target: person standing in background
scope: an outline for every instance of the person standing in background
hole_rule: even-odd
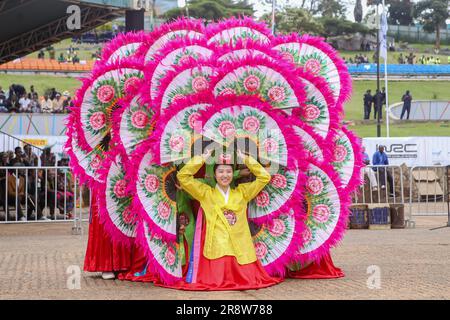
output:
[[[370,115],[372,106],[373,98],[371,94],[371,90],[370,89],[365,92],[363,100],[364,106],[364,119],[366,120],[370,119]]]
[[[401,114],[400,119],[402,119],[406,111],[407,114],[407,120],[409,120],[411,106],[412,98],[408,89],[402,97],[403,105],[403,106]]]

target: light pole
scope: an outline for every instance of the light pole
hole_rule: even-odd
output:
[[[377,41],[376,52],[377,74],[377,90],[375,98],[375,108],[378,113],[377,116],[377,137],[381,137],[381,113],[382,107],[380,106],[381,100],[380,102],[381,97],[380,88],[380,67],[379,63],[380,43],[379,35],[380,29],[379,6],[380,0],[376,0],[376,43]]]
[[[272,31],[273,36],[275,32],[275,14],[276,0],[272,0],[272,25],[271,27]]]

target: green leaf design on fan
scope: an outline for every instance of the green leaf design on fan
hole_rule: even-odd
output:
[[[300,56],[299,64],[304,67],[306,71],[310,71],[314,73],[313,74],[322,76],[326,78],[327,80],[329,79],[327,74],[329,70],[328,71],[327,61],[325,57],[321,54],[317,52],[315,52],[311,54],[307,54]],[[315,68],[310,68],[310,64],[314,67]]]
[[[278,81],[272,82],[265,82],[260,92],[260,94],[264,100],[268,102],[274,107],[278,108],[287,106],[290,98],[293,94],[292,90],[284,83]]]
[[[315,106],[319,109],[320,113],[320,115],[316,118],[314,120],[310,120],[306,118],[305,118],[302,114],[301,119],[311,125],[317,125],[323,123],[327,118],[326,116],[327,106],[321,103],[313,96],[308,100],[307,100],[305,104],[306,106],[311,105]]]
[[[272,220],[272,224],[270,227],[266,224],[252,237],[257,257],[264,266],[270,263],[272,257],[271,253],[275,251],[279,243],[283,243],[284,241],[289,240],[289,235],[292,234],[294,226],[293,227],[292,222],[286,214],[282,214],[277,218]]]
[[[119,96],[120,91],[121,92],[114,78],[110,78],[99,81],[97,81],[94,90],[92,91],[93,97],[93,104],[94,106],[98,106],[103,109],[109,107],[113,101],[114,102]],[[106,85],[111,86],[114,88],[114,96],[111,100],[106,103],[101,102],[98,97],[98,91],[101,87]]]
[[[332,163],[334,167],[338,170],[338,172],[342,177],[345,173],[342,170],[344,166],[346,166],[349,161],[351,160],[351,156],[353,152],[349,142],[345,137],[341,137],[336,140],[334,149],[339,148],[344,148],[346,153],[345,158],[341,161],[335,161]]]
[[[110,178],[110,183],[108,189],[111,198],[116,205],[116,209],[117,213],[120,218],[120,223],[119,228],[125,228],[129,230],[133,229],[135,227],[136,219],[131,218],[131,221],[125,221],[123,213],[129,208],[131,204],[132,198],[131,196],[119,197],[116,194],[114,189],[117,183],[124,180],[124,173],[122,172],[116,175],[115,175]],[[126,214],[134,214],[129,212]]]
[[[128,131],[134,135],[131,141],[133,146],[132,150],[141,142],[148,137],[152,128],[152,119],[154,115],[154,111],[145,106],[137,104],[131,104],[129,108],[125,112],[125,116],[126,126]],[[142,123],[137,123],[133,116],[137,116],[137,112],[143,117],[147,117],[146,125],[142,127]],[[142,119],[138,120],[142,122]]]

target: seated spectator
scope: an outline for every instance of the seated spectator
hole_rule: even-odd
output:
[[[31,109],[30,105],[31,101],[29,97],[29,95],[24,94],[19,100],[20,107],[19,108],[19,112],[30,112],[31,110]]]
[[[53,111],[53,103],[49,96],[45,95],[44,98],[41,102],[41,109],[43,113],[52,113]]]
[[[29,166],[33,166],[37,167],[38,165],[38,157],[32,150],[32,146],[28,144],[24,144],[26,145],[23,147],[25,157],[25,161]]]
[[[364,167],[362,173],[362,179],[364,182],[364,175],[367,175],[369,179],[371,188],[372,188],[372,191],[377,191],[378,189],[378,185],[374,171],[373,172],[372,168],[366,167]],[[366,166],[370,165],[370,160],[369,156],[366,152],[364,145],[362,148],[363,154],[363,161]]]
[[[58,62],[61,63],[65,63],[66,61],[66,60],[63,53],[62,52],[58,58]]]
[[[48,146],[44,148],[42,153],[40,157],[41,161],[41,166],[46,167],[52,167],[56,165],[56,158],[54,154],[54,153],[51,152],[51,147]]]
[[[57,93],[54,100],[52,102],[53,106],[52,106],[54,114],[55,113],[62,113],[63,111],[63,100],[61,99],[61,95],[58,93]]]
[[[12,205],[16,208],[18,220],[22,221],[26,221],[27,219],[31,219],[32,212],[35,208],[34,207],[34,203],[26,196],[25,189],[26,185],[25,176],[25,170],[20,169],[18,170],[9,170],[8,177],[8,207],[4,209],[9,215],[9,206]],[[27,206],[27,217],[24,216],[22,206]],[[25,164],[18,162],[13,164],[14,167],[21,167]],[[26,200],[29,203],[25,204]]]
[[[72,218],[72,213],[74,206],[73,180],[71,174],[66,167],[63,169],[58,169],[57,178],[57,206],[60,212],[64,212],[67,214],[67,218],[70,219]],[[63,156],[61,160],[58,162],[58,166],[68,167],[69,161],[68,156]]]
[[[23,153],[22,148],[18,146],[18,147],[15,148],[14,152],[15,156],[12,160],[11,162],[14,163],[24,163],[25,154]]]
[[[9,109],[7,107],[7,99],[6,95],[1,86],[0,87],[0,112],[9,112]]]
[[[30,105],[30,111],[33,113],[40,113],[41,111],[41,106],[38,100],[38,98],[37,94],[35,94],[32,99]]]
[[[39,177],[41,182],[41,187],[39,195],[39,204],[38,202],[40,212],[47,207],[49,208],[50,212],[50,219],[55,220],[55,214],[56,204],[55,200],[56,192],[55,183],[56,185],[55,176],[55,169],[50,169],[43,171],[45,170],[40,171]]]

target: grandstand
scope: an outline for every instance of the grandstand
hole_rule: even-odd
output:
[[[0,5],[0,47],[0,64],[14,60],[63,40],[83,33],[114,19],[126,15],[129,25],[139,25],[139,19],[143,19],[143,12],[138,9],[137,1],[131,0],[41,0],[1,0]],[[81,21],[80,29],[70,31],[66,22],[72,13],[67,13],[68,6],[75,4],[79,6]]]

